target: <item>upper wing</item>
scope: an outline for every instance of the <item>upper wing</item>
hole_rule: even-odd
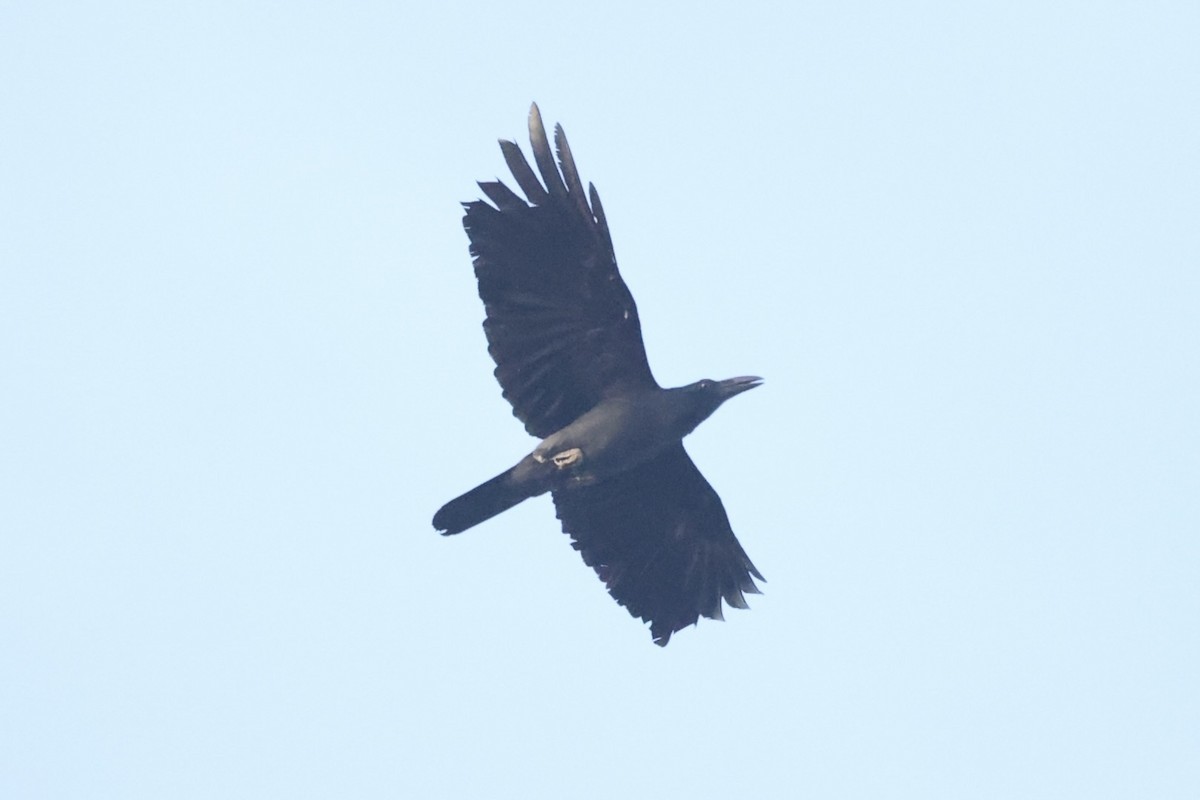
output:
[[[648,367],[635,301],[619,274],[600,198],[591,184],[586,196],[561,126],[554,128],[560,168],[555,164],[536,103],[531,109],[529,125],[533,153],[544,184],[540,182],[515,143],[500,141],[505,159],[528,203],[499,181],[479,184],[495,207],[481,200],[465,204],[464,226],[469,237],[480,296],[487,312],[484,327],[503,393],[530,434],[543,438],[567,425],[609,394],[632,388],[657,386]]]
[[[563,530],[571,535],[574,546],[605,583],[610,594],[634,616],[650,622],[654,643],[665,646],[673,633],[697,622],[699,615],[722,620],[721,600],[736,608],[747,608],[743,593],[759,593],[752,576],[764,581],[735,537],[719,496],[697,469],[680,442],[649,462],[602,482],[554,491],[553,497]]]

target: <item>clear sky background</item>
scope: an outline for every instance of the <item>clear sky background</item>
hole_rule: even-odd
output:
[[[3,3],[0,16],[0,793],[4,798],[1197,798],[1200,783],[1200,5],[1184,2],[1030,3],[627,4],[434,3]],[[729,403],[687,441],[690,452],[724,500],[740,540],[769,581],[751,608],[679,633],[664,651],[605,592],[559,531],[549,498],[539,498],[453,540],[436,536],[429,522],[438,505],[508,466],[532,447],[492,378],[458,204],[504,170],[497,137],[523,141],[529,101],[566,127],[582,173],[603,194],[623,272],[640,305],[651,364],[663,384],[758,373],[766,386]]]

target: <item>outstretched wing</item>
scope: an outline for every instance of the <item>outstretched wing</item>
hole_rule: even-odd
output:
[[[536,103],[531,109],[528,129],[541,183],[514,142],[500,141],[506,161],[527,201],[499,181],[479,183],[495,207],[481,200],[465,204],[464,226],[469,237],[479,291],[486,310],[484,328],[503,393],[530,434],[544,438],[579,417],[606,396],[644,387],[656,387],[645,355],[636,304],[619,274],[600,198],[591,184],[586,196],[561,125],[554,129],[559,162],[556,166]]]
[[[753,579],[764,580],[735,537],[719,497],[679,443],[661,455],[633,469],[599,483],[558,490],[552,493],[558,516],[584,561],[596,571],[612,596],[634,616],[650,622],[654,643],[665,646],[673,633],[697,622],[699,616],[722,620],[722,599],[733,608],[747,608],[744,593],[760,593]]]

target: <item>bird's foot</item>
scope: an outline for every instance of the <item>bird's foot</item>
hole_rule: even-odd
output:
[[[573,448],[556,454],[552,458],[554,465],[559,469],[565,469],[581,461],[583,457],[582,449],[578,448]]]

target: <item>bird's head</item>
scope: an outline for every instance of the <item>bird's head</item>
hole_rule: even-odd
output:
[[[761,385],[764,379],[756,376],[741,376],[719,381],[706,379],[681,387],[677,391],[688,400],[688,413],[685,421],[687,433],[692,430],[715,411],[725,401],[739,394]]]

